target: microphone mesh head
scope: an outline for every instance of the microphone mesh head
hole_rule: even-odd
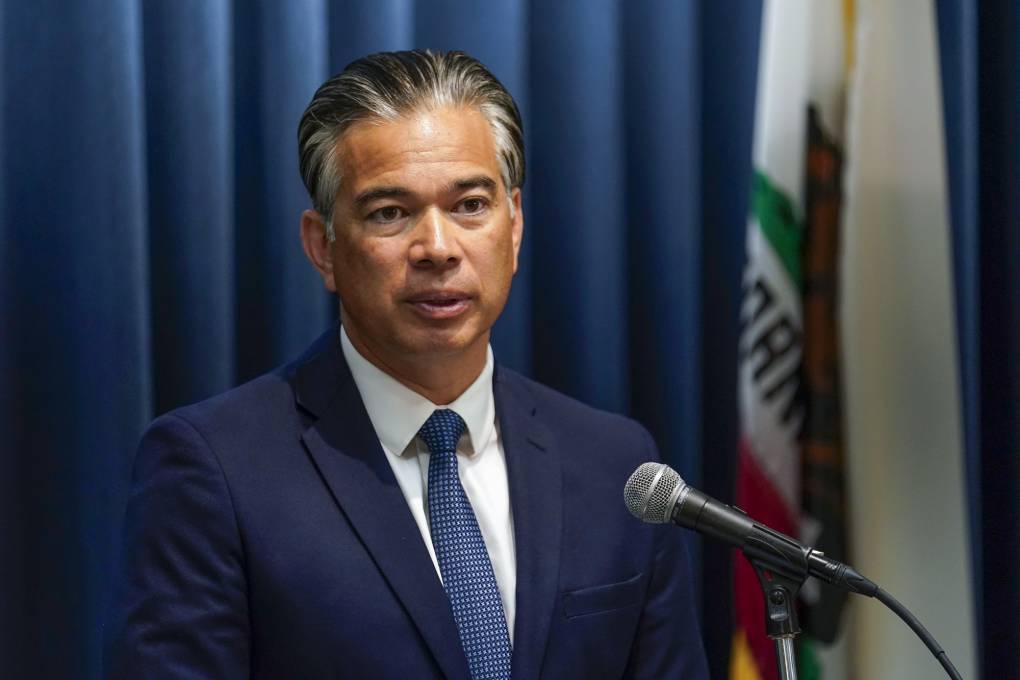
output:
[[[648,462],[639,466],[627,481],[624,491],[624,497],[628,510],[637,518],[650,523],[669,523],[673,506],[680,491],[686,485],[676,471],[663,464]]]

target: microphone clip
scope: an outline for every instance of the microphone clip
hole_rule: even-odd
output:
[[[744,554],[754,570],[762,588],[765,606],[765,624],[767,636],[774,641],[793,638],[801,632],[796,605],[800,591],[807,577],[806,569],[799,577],[793,570],[779,571],[757,558]]]

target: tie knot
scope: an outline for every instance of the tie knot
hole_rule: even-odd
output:
[[[418,435],[432,454],[437,454],[456,451],[457,443],[467,426],[459,414],[449,409],[437,409],[428,419],[419,430]]]

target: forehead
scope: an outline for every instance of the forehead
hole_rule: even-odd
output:
[[[485,174],[498,182],[499,172],[495,142],[491,127],[482,113],[475,108],[458,107],[416,111],[393,120],[374,120],[357,122],[347,130],[338,143],[342,177],[341,194],[354,195],[374,184],[397,184],[408,187],[444,184],[462,174],[474,175]]]

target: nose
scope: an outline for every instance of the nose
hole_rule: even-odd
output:
[[[425,211],[415,228],[414,238],[409,253],[409,257],[413,265],[419,268],[445,270],[456,266],[461,261],[462,253],[456,237],[457,225],[447,218],[441,210],[434,207]]]

